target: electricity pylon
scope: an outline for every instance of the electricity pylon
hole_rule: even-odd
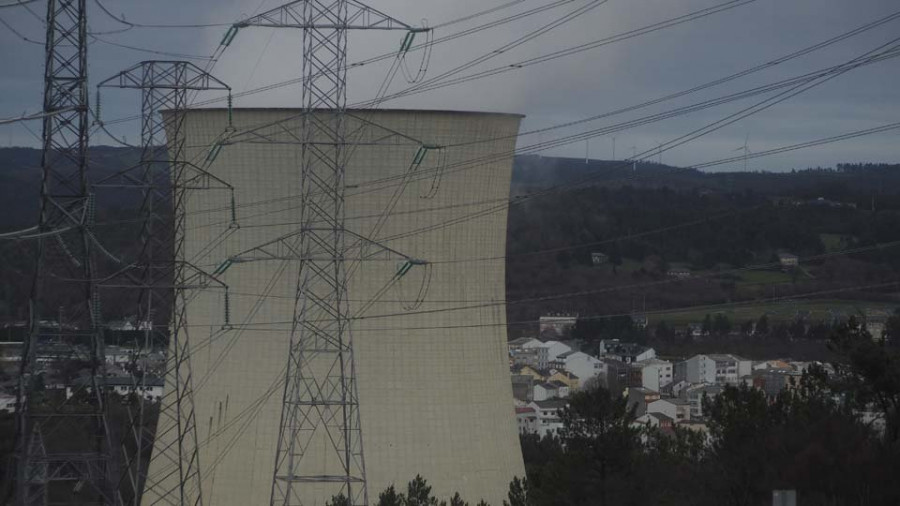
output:
[[[180,61],[143,61],[100,83],[97,88],[110,87],[141,90],[142,149],[140,162],[99,182],[97,187],[131,188],[141,192],[139,251],[135,260],[99,282],[101,287],[136,291],[138,320],[143,328],[143,342],[135,343],[136,356],[135,367],[141,367],[150,353],[168,344],[164,377],[164,395],[160,402],[158,421],[149,419],[142,394],[149,371],[135,371],[133,389],[135,399],[129,427],[133,441],[122,441],[126,459],[123,480],[130,484],[132,496],[123,498],[129,503],[162,504],[196,505],[202,503],[201,483],[186,316],[186,291],[192,288],[224,284],[185,260],[185,200],[190,190],[219,189],[230,191],[233,206],[233,188],[204,169],[185,160],[185,125],[188,92],[215,90],[231,92],[227,85],[191,63]],[[160,462],[160,473],[148,474],[150,459]],[[155,311],[169,313],[160,326],[153,320]],[[163,333],[168,322],[168,336]]]
[[[110,475],[110,449],[106,407],[104,342],[94,275],[94,199],[89,187],[87,159],[88,125],[86,0],[47,0],[43,120],[40,207],[35,275],[30,300],[30,329],[23,348],[17,394],[17,457],[16,500],[19,505],[74,504],[114,504]]]
[[[233,25],[233,32],[248,26],[302,29],[302,107],[300,160],[301,197],[299,251],[300,265],[270,502],[274,505],[292,505],[312,501],[322,503],[334,496],[343,495],[353,505],[368,505],[358,394],[348,311],[345,230],[345,168],[349,155],[346,120],[347,30],[370,30],[374,29],[420,31],[354,0],[301,0],[288,3]]]

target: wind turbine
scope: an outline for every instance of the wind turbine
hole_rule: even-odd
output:
[[[749,155],[752,153],[749,148],[749,133],[745,136],[745,141],[743,146],[737,148],[733,151],[743,151],[743,160],[744,162],[743,171],[747,173],[748,167],[748,163]]]

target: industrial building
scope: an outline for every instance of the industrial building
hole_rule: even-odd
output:
[[[426,478],[439,498],[458,492],[472,504],[481,499],[501,505],[512,477],[524,475],[508,368],[505,306],[505,236],[512,161],[521,116],[505,114],[406,110],[350,110],[345,117],[349,157],[346,173],[346,206],[348,294],[366,469],[370,502],[390,484],[401,486],[418,474]],[[267,504],[271,491],[299,262],[271,252],[288,250],[300,226],[299,109],[199,109],[186,113],[186,158],[234,188],[234,206],[227,191],[193,191],[184,204],[186,211],[184,260],[227,284],[228,294],[212,285],[188,293],[186,306],[201,487],[204,503],[219,505]],[[150,465],[149,482],[164,481],[173,464],[155,459]],[[144,504],[154,503],[153,489],[146,489]],[[156,445],[168,444],[163,426]],[[327,121],[329,112],[315,113]]]

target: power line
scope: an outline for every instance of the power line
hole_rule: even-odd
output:
[[[727,82],[774,65],[779,64],[828,46],[869,30],[900,17],[900,11],[881,18],[838,36],[781,57],[771,61],[719,79],[685,90],[636,105],[604,113],[580,120],[560,124],[549,127],[523,133],[519,136],[548,131],[553,129],[566,127],[628,112],[692,93]],[[593,131],[594,136],[612,133],[646,123],[646,119],[621,124],[617,126]],[[768,87],[758,87],[741,93],[743,94],[765,92]],[[790,84],[791,80],[784,80],[766,86],[770,87],[779,86]],[[740,94],[731,94],[716,100],[726,100],[730,97],[741,98]],[[538,150],[539,144],[523,148],[532,152]],[[797,80],[812,76],[817,73],[811,73],[791,79]],[[497,159],[496,154],[480,158],[482,160]],[[385,178],[364,184],[370,185],[376,182],[386,181],[393,178]],[[665,119],[670,112],[655,116],[660,119]],[[690,107],[698,107],[713,101],[698,103]],[[253,203],[239,205],[239,207],[254,205]],[[462,164],[477,162],[479,160],[471,160]],[[271,202],[271,200],[264,200],[259,203]],[[471,143],[453,145],[460,146]],[[686,107],[680,110],[688,111]],[[502,138],[490,139],[497,140]]]
[[[5,8],[9,8],[20,7],[28,5],[28,4],[36,2],[38,0],[20,0],[12,3],[8,3],[0,4],[0,9]]]
[[[453,40],[512,22],[571,3],[575,0],[557,0],[547,4],[519,13],[436,39],[429,45],[435,45]],[[234,94],[232,98],[239,98],[271,90],[302,83],[303,77],[287,80]],[[379,61],[396,57],[397,52],[393,51],[348,65],[348,69],[359,67]],[[119,118],[107,121],[107,125],[131,121],[139,119],[139,115]],[[195,106],[203,106],[221,102],[221,99],[210,99],[210,100],[194,103]],[[427,47],[428,43],[414,44],[409,51],[413,51]],[[463,17],[437,25],[446,26],[461,22]]]
[[[33,44],[43,46],[44,42],[43,41],[33,40],[27,37],[21,33],[8,23],[0,16],[0,23],[13,33],[15,35],[24,41]]]
[[[234,22],[224,23],[209,23],[187,24],[145,24],[129,22],[123,16],[119,17],[114,14],[99,0],[94,0],[96,4],[105,15],[119,23],[127,26],[131,28],[154,28],[158,29],[175,28],[189,28],[193,29],[198,28],[220,27],[231,26]]]

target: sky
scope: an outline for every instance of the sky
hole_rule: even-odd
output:
[[[491,57],[459,75],[500,67],[511,69],[498,75],[385,101],[380,107],[488,111],[524,114],[520,148],[682,107],[844,63],[891,41],[900,31],[900,18],[818,51],[721,85],[631,112],[531,135],[526,132],[584,119],[688,89],[770,61],[900,11],[897,0],[757,0],[695,20],[536,65],[515,68],[517,62],[630,31],[728,2],[724,0],[609,0],[509,50],[497,50],[589,4],[592,0],[571,0],[539,13],[433,46],[425,79],[433,78],[484,55]],[[851,71],[756,114],[660,154],[649,153],[650,159],[672,165],[685,166],[741,155],[791,145],[897,122],[900,103],[900,59],[890,59]],[[95,0],[88,0],[88,27],[95,35],[88,49],[91,101],[95,84],[141,60],[174,58],[148,51],[207,57],[215,52],[228,26],[193,28],[127,28],[101,11]],[[0,11],[0,120],[41,111],[45,0]],[[213,66],[211,73],[240,92],[299,77],[300,31],[244,28]],[[772,94],[734,102],[542,151],[543,155],[619,159],[648,151],[754,104]],[[555,2],[551,0],[369,0],[371,6],[409,24],[435,26],[436,39]],[[281,5],[284,0],[100,0],[113,14],[138,24],[227,24]],[[900,162],[900,129],[789,153],[746,160],[748,170],[789,170],[851,162]],[[348,59],[351,63],[398,50],[403,32],[362,31],[351,34]],[[349,71],[348,95],[350,104],[370,100],[386,77],[390,59]],[[301,89],[295,85],[236,98],[235,107],[297,107]],[[137,91],[104,89],[101,114],[105,122],[139,113]],[[0,146],[39,146],[40,121],[0,125]],[[132,144],[140,138],[138,121],[110,123],[109,131]],[[411,86],[401,73],[391,81],[388,96]],[[422,51],[407,54],[407,64],[413,71],[419,68]],[[708,170],[744,170],[744,159]],[[93,135],[91,144],[116,144],[103,132]],[[443,24],[499,6],[497,11],[447,25]],[[199,100],[218,97],[212,93],[199,96]],[[194,59],[202,67],[208,61]]]

